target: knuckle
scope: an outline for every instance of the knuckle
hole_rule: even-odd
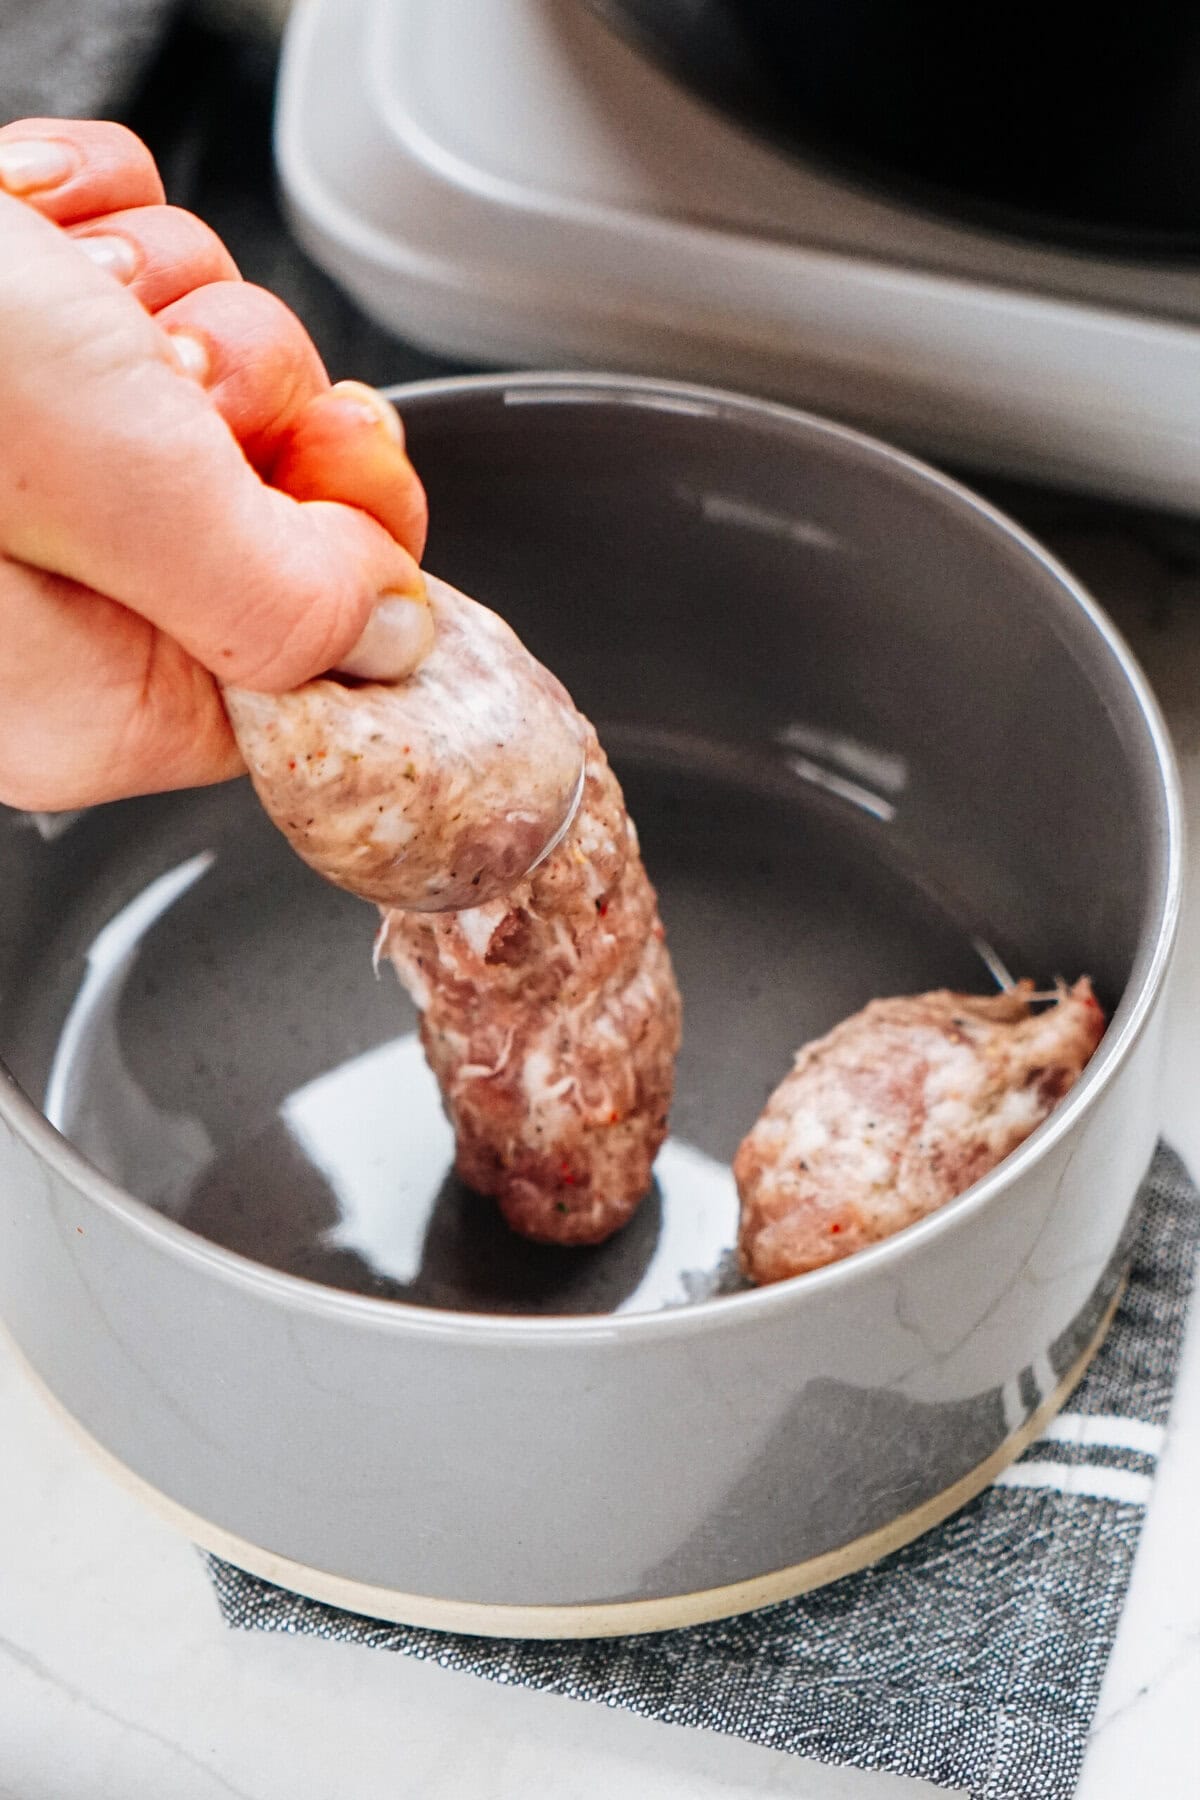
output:
[[[153,210],[160,212],[171,231],[181,242],[205,253],[219,263],[224,271],[222,279],[232,281],[239,287],[243,285],[238,277],[234,260],[223,240],[213,228],[196,214],[187,209],[166,204]]]
[[[286,304],[268,292],[240,279],[235,272],[202,282],[163,312],[164,321],[197,324],[218,340],[237,347],[239,361],[250,373],[268,356],[277,364],[299,368],[319,363],[316,349],[302,323]]]
[[[160,202],[164,197],[164,190],[154,156],[141,138],[129,128],[114,121],[100,121],[88,135],[93,142],[84,146],[90,150],[93,146],[104,154],[106,161],[139,177]]]
[[[120,122],[108,120],[86,122],[84,129],[88,129],[98,139],[106,140],[129,161],[138,160],[153,168],[155,167],[153,156],[144,141],[131,129]]]
[[[249,283],[239,283],[239,291],[246,296],[245,304],[250,317],[255,320],[260,330],[289,361],[306,372],[323,369],[315,344],[299,317],[286,303],[266,290]]]

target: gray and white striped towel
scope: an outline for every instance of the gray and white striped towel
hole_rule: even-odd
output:
[[[830,1762],[886,1770],[969,1791],[975,1800],[1066,1800],[1075,1787],[1104,1668],[1113,1641],[1167,1420],[1200,1234],[1200,1196],[1175,1154],[1161,1146],[1146,1183],[1128,1287],[1103,1347],[1066,1411],[992,1488],[944,1525],[880,1564],[815,1593],[734,1620],[645,1637],[562,1643],[491,1641],[379,1623],[297,1597],[212,1558],[207,1560],[224,1616],[231,1626],[313,1634],[390,1649],[490,1678],[624,1707],[663,1721],[730,1732],[767,1746]]]

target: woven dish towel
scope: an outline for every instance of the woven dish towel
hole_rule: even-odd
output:
[[[884,1770],[966,1790],[977,1800],[1067,1800],[1073,1789],[1128,1582],[1172,1394],[1200,1232],[1200,1196],[1174,1152],[1160,1146],[1146,1183],[1128,1287],[1104,1344],[1065,1412],[995,1485],[945,1524],[880,1564],[807,1596],[729,1621],[642,1637],[574,1642],[493,1641],[379,1623],[298,1597],[210,1557],[207,1561],[225,1619],[231,1626],[316,1635],[389,1649],[496,1680],[624,1707],[662,1721],[735,1733],[754,1742],[832,1763]]]

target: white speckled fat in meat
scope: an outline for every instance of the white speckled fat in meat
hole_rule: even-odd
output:
[[[1101,1038],[1106,1020],[1085,977],[1040,1012],[1031,1007],[1032,982],[1024,982],[1013,992],[984,998],[946,992],[875,1001],[820,1040],[805,1046],[739,1149],[734,1166],[741,1203],[739,1250],[743,1271],[758,1283],[777,1281],[838,1260],[905,1227],[960,1194],[1026,1139],[1075,1083]]]

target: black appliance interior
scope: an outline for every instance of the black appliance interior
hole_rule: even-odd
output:
[[[776,143],[911,204],[1014,235],[1113,254],[1175,259],[1200,256],[1200,9],[1190,0],[1143,0],[1139,7],[1102,9],[1085,0],[1012,0],[1006,6],[975,8],[940,0],[586,0],[590,5],[696,91]]]

